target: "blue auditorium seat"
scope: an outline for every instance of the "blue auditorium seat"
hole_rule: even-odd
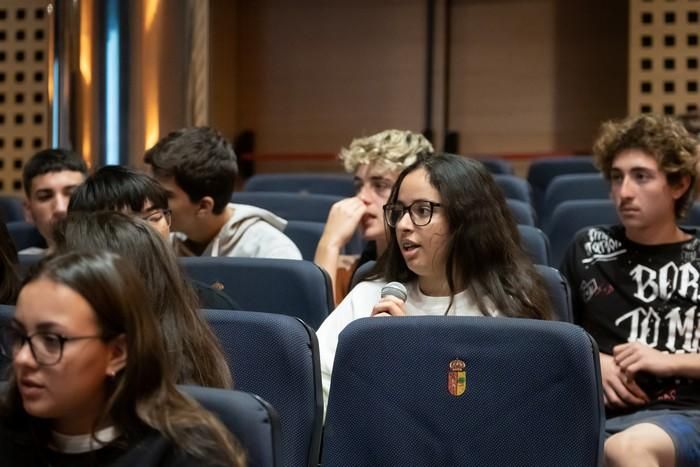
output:
[[[0,325],[8,323],[14,315],[15,306],[9,305],[0,304]]]
[[[313,261],[316,249],[325,227],[325,223],[308,221],[299,221],[289,220],[284,232],[295,244],[299,249],[304,260]],[[344,248],[343,254],[359,254],[362,252],[363,244],[359,231]]]
[[[531,189],[527,181],[519,177],[513,175],[495,174],[493,177],[496,183],[502,190],[506,198],[522,201],[531,205]]]
[[[519,225],[517,226],[521,239],[521,244],[523,249],[535,264],[549,265],[551,255],[549,241],[545,233],[538,228],[528,225]]]
[[[553,318],[559,321],[573,323],[573,311],[571,291],[570,286],[567,280],[558,269],[544,265],[535,265],[535,268],[542,278],[545,284],[552,306]]]
[[[245,310],[275,313],[298,317],[316,330],[334,307],[329,278],[321,268],[310,261],[258,258],[204,257],[180,257],[179,261],[186,274],[191,278],[223,290]]]
[[[268,174],[257,174],[248,179],[244,187],[244,191],[251,192],[284,192],[304,194],[321,194],[345,197],[350,197],[355,195],[355,189],[352,175],[343,173],[270,173]]]
[[[20,197],[8,195],[0,195],[0,215],[5,223],[20,221],[25,221],[23,202]]]
[[[619,221],[613,202],[609,200],[573,200],[560,203],[553,211],[550,217],[546,232],[550,240],[553,265],[560,265],[567,249],[574,239],[577,232],[588,226],[615,224]]]
[[[610,199],[610,183],[599,173],[583,173],[581,174],[568,174],[556,176],[552,179],[545,192],[540,221],[542,225],[546,226],[551,214],[558,204],[563,202],[573,200],[598,199]]]
[[[14,243],[18,251],[32,247],[46,248],[46,241],[34,225],[24,221],[13,221],[6,224],[8,232]]]
[[[502,159],[494,158],[483,158],[476,156],[477,157],[472,157],[482,163],[492,174],[502,174],[513,175],[513,169],[511,165],[508,161]]]
[[[507,318],[449,317],[424,316],[395,319],[362,318],[351,323],[340,333],[332,378],[324,433],[322,466],[372,465],[393,466],[418,465],[465,465],[485,467],[518,466],[550,466],[587,467],[601,465],[605,422],[597,345],[582,328],[569,323]]]
[[[528,203],[513,199],[506,199],[506,203],[514,217],[516,224],[534,226],[536,225],[535,218],[535,213],[532,206]]]
[[[323,233],[325,224],[320,222],[302,221],[296,221],[292,220],[288,222],[284,231],[285,235],[291,239],[300,251],[304,260],[313,261],[318,243]]]
[[[279,415],[281,426],[281,465],[310,466],[318,465],[323,409],[317,338],[313,330],[297,318],[277,314],[223,310],[203,310],[203,316],[219,339],[233,376],[235,388],[259,395],[275,407]]]
[[[321,222],[325,223],[332,205],[344,198],[337,196],[314,194],[307,194],[276,192],[247,192],[235,192],[232,197],[232,202],[235,203],[256,206],[267,210],[287,220],[292,220]]]
[[[563,156],[557,157],[545,158],[533,161],[530,166],[528,172],[527,179],[531,186],[533,191],[533,204],[539,216],[541,215],[545,194],[547,187],[553,178],[560,175],[574,173],[598,173],[597,169],[593,164],[593,160],[592,156]]]
[[[286,465],[282,462],[280,445],[281,429],[277,414],[274,407],[257,395],[246,392],[194,386],[184,385],[177,388],[194,399],[207,410],[213,413],[236,438],[245,450],[249,467],[276,467]]]

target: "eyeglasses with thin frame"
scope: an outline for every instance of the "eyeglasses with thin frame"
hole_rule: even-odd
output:
[[[153,224],[157,224],[165,219],[170,228],[172,215],[170,209],[154,209],[149,211],[145,216],[140,216],[142,220]]]
[[[383,206],[385,219],[388,226],[394,228],[407,211],[411,220],[414,225],[418,227],[428,225],[431,221],[435,207],[441,207],[441,204],[425,200],[417,200],[405,207],[402,203],[398,203],[387,204]]]
[[[0,355],[8,359],[14,359],[21,350],[25,343],[29,344],[30,350],[37,364],[41,366],[50,366],[58,364],[61,361],[65,344],[74,341],[88,339],[102,339],[104,335],[76,336],[69,337],[54,333],[48,332],[37,332],[29,335],[12,326],[4,326],[0,328]]]

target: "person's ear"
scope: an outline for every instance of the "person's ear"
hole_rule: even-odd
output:
[[[127,342],[125,334],[121,334],[113,339],[109,344],[110,353],[109,360],[107,367],[107,375],[112,377],[121,371],[126,366],[128,353],[127,348]]]
[[[690,185],[690,175],[683,175],[680,179],[676,184],[670,186],[672,196],[674,200],[677,200],[685,194],[688,189]]]
[[[214,208],[214,201],[212,197],[208,196],[205,196],[198,201],[197,214],[198,216],[202,216],[211,214]]]

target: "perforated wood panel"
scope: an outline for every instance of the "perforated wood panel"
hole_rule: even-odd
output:
[[[48,136],[47,67],[49,21],[46,9],[47,2],[34,0],[1,0],[0,5],[0,192],[9,193],[20,193],[22,189],[21,178],[23,164],[35,151],[49,146]]]
[[[678,115],[697,110],[699,102],[700,70],[699,64],[700,58],[700,0],[630,0],[629,85],[629,114],[652,112],[661,114]]]

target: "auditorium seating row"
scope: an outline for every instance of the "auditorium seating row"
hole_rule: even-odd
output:
[[[614,205],[609,199],[580,199],[561,202],[551,214],[544,232],[530,223],[522,224],[518,226],[524,248],[535,264],[546,264],[559,267],[567,249],[579,231],[589,226],[603,224],[616,224],[618,219]],[[317,244],[323,232],[324,222],[289,220],[285,232],[300,250],[304,259],[313,260]],[[6,224],[18,250],[34,246],[45,247],[45,242],[34,226],[23,221],[17,221]],[[686,217],[680,223],[686,226],[700,226],[700,204],[696,203],[690,208]],[[346,249],[345,254],[359,254],[362,250],[362,240],[357,236]],[[524,206],[524,203],[513,200],[508,201],[515,206]],[[530,209],[526,207],[522,212],[527,213]]]
[[[412,317],[399,320],[361,319],[350,324],[340,335],[323,433],[318,344],[314,331],[297,319],[277,314],[238,311],[202,310],[222,345],[234,377],[236,392],[186,386],[182,388],[220,417],[248,451],[251,466],[315,466],[322,455],[322,465],[560,465],[583,466],[601,465],[604,414],[596,343],[579,327],[566,323],[522,319],[457,317]],[[12,317],[13,307],[0,307],[0,322]]]
[[[507,198],[519,201],[533,206],[538,218],[542,216],[543,210],[542,205],[555,206],[546,200],[545,192],[551,180],[558,175],[573,173],[596,172],[590,157],[580,156],[549,158],[534,161],[530,167],[527,180],[514,176],[512,169],[506,161],[495,159],[480,159],[493,174],[496,181],[503,190]],[[255,175],[247,181],[244,189],[244,193],[268,193],[277,192],[296,193],[302,195],[321,195],[338,197],[342,198],[353,195],[354,191],[352,176],[348,174],[285,173]],[[5,222],[19,221],[24,219],[24,212],[21,199],[15,196],[0,196],[0,215]],[[318,213],[322,211],[327,215],[327,209],[332,203],[330,198],[315,200],[313,196],[307,202],[310,212],[309,217],[303,217],[303,213],[295,213],[294,217],[282,216],[293,220],[308,220],[324,222],[326,217]],[[263,194],[260,202],[270,205],[273,212],[284,209],[277,198],[265,199]],[[234,198],[245,205],[248,194],[236,194]],[[570,196],[581,196],[580,190],[578,186]],[[607,197],[607,191],[602,184],[603,197]],[[536,225],[544,225],[541,220]]]
[[[284,231],[287,236],[295,243],[302,253],[302,259],[313,261],[316,248],[324,229],[325,224],[318,222],[290,220]],[[546,235],[538,228],[528,225],[517,225],[521,236],[524,250],[536,264],[551,264],[550,242]],[[22,221],[7,223],[8,231],[15,245],[19,251],[31,247],[46,247],[45,241],[33,225]],[[358,235],[357,244],[347,249],[348,254],[351,250],[359,254],[362,250],[362,243]]]
[[[507,173],[493,174],[507,197],[507,203],[519,225],[541,227],[553,244],[546,247],[546,260],[533,252],[532,243],[528,238],[538,235],[521,229],[526,249],[536,263],[559,266],[564,251],[578,230],[591,224],[615,222],[613,204],[603,202],[609,195],[609,184],[598,174],[589,172],[595,170],[590,157],[577,157],[543,159],[532,163],[527,181]],[[331,205],[353,191],[352,176],[345,174],[265,174],[253,176],[246,185],[244,192],[235,193],[233,198],[236,202],[263,207],[289,220],[285,232],[298,246],[304,259],[312,260]],[[23,223],[21,201],[14,197],[0,197],[0,210],[8,221],[8,226],[19,250],[32,246],[44,247],[44,241],[35,229]],[[345,254],[360,254],[364,245],[358,233],[345,248]],[[694,208],[686,221],[688,225],[700,225],[700,208]],[[574,171],[581,171],[590,173],[570,173]]]
[[[530,224],[519,224],[518,228],[521,236],[523,249],[531,258],[535,264],[545,264],[559,268],[566,250],[573,240],[577,232],[592,225],[618,223],[618,218],[613,203],[607,199],[580,199],[561,202],[551,214],[545,232]],[[303,259],[313,260],[316,248],[324,229],[325,223],[293,219],[288,221],[285,232],[301,251]],[[18,250],[34,246],[45,247],[45,242],[34,226],[23,221],[17,221],[6,224]],[[700,226],[700,203],[692,206],[682,224],[688,226]],[[345,254],[359,254],[362,250],[362,242],[358,235],[346,249]],[[513,206],[526,206],[522,202],[510,200]],[[527,207],[522,212],[526,213],[531,209]]]
[[[590,157],[577,156],[572,157],[549,158],[534,161],[530,167],[527,180],[515,176],[507,162],[496,159],[484,159],[480,161],[493,171],[495,179],[507,198],[517,202],[513,208],[520,224],[544,226],[547,215],[559,202],[568,199],[578,199],[582,196],[589,198],[607,197],[607,187],[603,181],[594,177],[591,188],[582,188],[579,183],[562,183],[557,192],[552,196],[546,196],[547,187],[557,175],[588,173],[596,172]],[[347,174],[297,173],[255,175],[248,180],[242,193],[236,193],[233,198],[237,202],[264,207],[290,220],[325,222],[329,208],[338,199],[351,196],[354,192],[352,175]],[[21,199],[15,196],[0,196],[0,213],[5,222],[19,221],[25,219]],[[299,196],[288,196],[272,195],[272,193],[293,193]],[[520,203],[530,206],[530,212],[524,215],[525,210]],[[300,203],[304,203],[304,210],[294,206]]]
[[[329,279],[326,273],[313,262],[281,259],[210,257],[187,257],[178,259],[185,272],[190,278],[222,290],[235,300],[243,309],[260,312],[278,313],[299,318],[316,330],[334,308]],[[548,290],[557,319],[567,322],[573,322],[571,307],[571,292],[567,281],[557,269],[544,265],[535,265],[536,269],[542,277]],[[38,255],[20,255],[20,267],[24,272],[41,257]],[[353,285],[365,275],[374,264],[371,260],[358,270],[353,278]]]
[[[609,185],[599,174],[593,163],[592,156],[562,156],[535,160],[531,163],[526,179],[515,176],[512,169],[506,161],[495,159],[479,159],[492,173],[496,182],[503,191],[506,198],[532,206],[532,220],[528,221],[518,218],[519,223],[544,227],[551,212],[560,202],[571,199],[607,199],[609,194]],[[285,193],[311,196],[315,195],[334,196],[342,198],[352,195],[354,190],[352,176],[348,174],[290,173],[256,174],[245,183],[244,194],[234,194],[234,199],[244,204],[265,205],[275,213],[275,206],[284,202],[272,196],[262,193]],[[574,178],[566,178],[556,184],[549,195],[550,186],[556,178],[563,175],[570,175]],[[289,197],[298,202],[305,198]]]

